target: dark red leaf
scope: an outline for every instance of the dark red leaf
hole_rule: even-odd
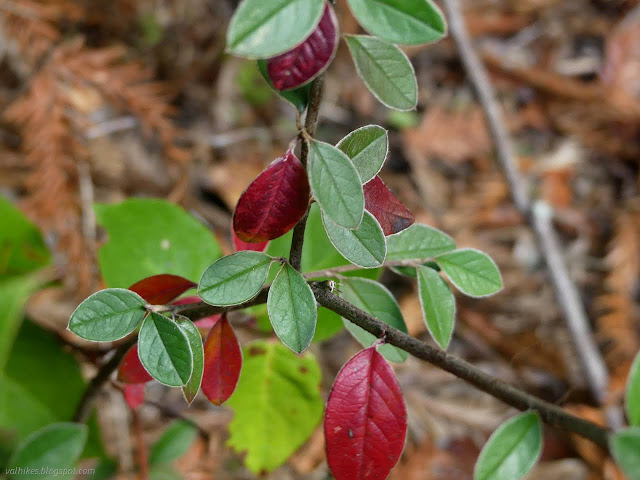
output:
[[[143,404],[145,397],[144,384],[136,384],[134,385],[126,385],[123,390],[123,394],[126,402],[128,406],[132,409],[134,409]]]
[[[411,212],[405,206],[384,183],[380,177],[377,176],[363,186],[365,199],[365,207],[379,222],[386,236],[397,233],[407,228],[414,223],[415,219]]]
[[[267,60],[267,71],[272,84],[277,90],[287,90],[300,87],[314,79],[327,68],[334,56],[338,45],[339,36],[337,19],[332,7],[327,3],[322,17],[318,25],[306,40],[292,50],[273,58]]]
[[[233,244],[235,251],[241,251],[248,250],[261,252],[265,251],[269,243],[268,241],[257,243],[252,243],[246,242],[240,239],[232,227],[232,238]]]
[[[401,391],[392,369],[386,361],[376,350],[375,346],[366,349],[353,356],[343,367],[336,378],[329,396],[325,413],[324,426],[328,464],[336,480],[384,480],[397,462],[404,446],[407,426],[406,419],[406,410]]]
[[[152,378],[147,372],[139,360],[137,343],[135,344],[126,353],[119,367],[117,378],[121,382],[129,384],[136,384],[145,383],[152,380]]]
[[[229,398],[235,389],[240,375],[242,364],[242,352],[238,341],[232,328],[224,313],[220,320],[213,326],[204,344],[204,373],[201,388],[206,397],[214,404],[221,405]]]
[[[128,288],[135,292],[149,303],[155,305],[163,305],[170,302],[188,290],[198,285],[182,277],[168,274],[160,274],[143,279]]]
[[[310,190],[306,172],[297,158],[290,149],[281,157],[275,161],[254,180],[240,197],[233,218],[233,228],[238,237],[245,242],[256,243],[267,241],[281,236],[294,227],[306,212],[309,200]]]

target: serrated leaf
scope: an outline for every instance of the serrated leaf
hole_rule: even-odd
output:
[[[252,299],[259,293],[267,279],[272,258],[260,252],[246,251],[241,251],[218,260],[206,269],[202,275],[198,289],[198,294],[207,304],[225,306],[240,304]]]
[[[187,384],[193,371],[193,356],[188,338],[182,329],[173,321],[162,315],[152,312],[144,321],[139,333],[138,348],[139,357],[142,364],[151,376],[161,383],[170,386],[180,387]]]
[[[372,94],[384,105],[395,110],[406,111],[414,109],[418,101],[418,93],[417,82],[414,69],[406,54],[393,44],[387,43],[374,37],[358,35],[349,35],[345,38],[359,75]]]
[[[200,388],[203,377],[204,363],[204,351],[202,338],[198,327],[186,317],[177,316],[176,322],[183,331],[187,338],[191,349],[193,361],[193,368],[191,376],[187,384],[182,387],[182,391],[186,401],[190,405],[195,398]]]
[[[310,151],[308,163],[308,173],[311,190],[322,211],[337,224],[346,228],[357,228],[362,220],[364,209],[364,196],[360,178],[354,166],[346,155],[340,150],[327,143],[312,140],[309,146]]]
[[[363,186],[365,199],[365,209],[373,215],[379,223],[383,231],[386,236],[396,234],[406,229],[414,223],[415,219],[413,215],[407,208],[393,193],[384,183],[379,176],[375,176],[374,178]]]
[[[188,421],[182,420],[176,420],[166,428],[160,437],[151,448],[149,461],[150,465],[167,464],[176,460],[186,453],[196,439],[198,434],[198,430],[194,424]]]
[[[129,384],[125,385],[122,392],[126,403],[129,407],[133,410],[137,408],[143,404],[145,399],[145,383],[139,383],[137,384]]]
[[[474,480],[518,480],[528,473],[533,467],[540,456],[542,448],[542,429],[540,419],[536,412],[525,412],[510,419],[502,424],[491,436],[481,451],[474,469]]]
[[[452,283],[464,294],[474,297],[482,297],[494,294],[501,290],[503,285],[501,275],[495,262],[486,254],[475,249],[465,248],[440,255],[435,259],[437,263],[447,276]]]
[[[87,440],[88,428],[84,425],[69,423],[55,423],[35,432],[27,438],[14,453],[8,463],[8,470],[16,470],[10,477],[19,480],[33,479],[34,475],[31,471],[44,472],[37,474],[38,479],[47,479],[72,478],[72,472],[60,475],[61,470],[71,470],[80,456]]]
[[[344,279],[340,285],[341,297],[385,323],[407,334],[408,331],[398,304],[389,290],[381,284],[369,279],[353,277]],[[343,320],[348,331],[365,347],[371,346],[378,340],[375,336],[358,326],[347,320]],[[408,355],[405,351],[389,344],[379,346],[379,352],[387,359],[394,362],[404,362]]]
[[[353,264],[365,268],[371,268],[380,267],[384,262],[386,255],[386,242],[384,234],[381,227],[376,219],[370,213],[365,211],[362,222],[358,228],[354,230],[342,227],[338,225],[326,215],[322,215],[323,224],[328,237],[335,248],[348,260]]]
[[[317,308],[315,298],[312,291],[305,278],[286,262],[281,268],[269,290],[267,302],[267,309],[270,320],[276,334],[284,344],[296,353],[301,353],[310,345],[315,332],[317,317]]]
[[[324,0],[243,0],[235,11],[227,32],[227,49],[234,55],[252,58],[269,58],[289,50],[299,44],[309,36],[320,20],[325,4]]]
[[[204,349],[205,365],[202,386],[202,390],[206,397],[215,405],[222,405],[234,392],[240,376],[243,361],[241,348],[234,331],[224,314],[211,329],[205,342]]]
[[[397,462],[404,446],[407,427],[407,413],[400,387],[390,366],[373,346],[356,354],[345,364],[336,377],[327,402],[324,423],[324,429],[328,464],[336,480],[349,480],[369,478],[384,479]]]
[[[611,436],[609,441],[613,457],[624,472],[628,476],[628,480],[640,480],[640,428],[636,427],[625,429],[615,433]]]
[[[310,94],[311,86],[313,82],[307,84],[299,88],[285,91],[281,91],[276,89],[271,82],[268,76],[266,62],[265,60],[258,60],[257,62],[260,72],[267,83],[277,94],[296,108],[298,112],[303,113],[308,105]]]
[[[387,237],[387,260],[418,260],[431,258],[449,251],[454,250],[456,246],[454,241],[450,236],[439,230],[429,226],[420,224],[414,224],[398,234]]]
[[[339,142],[336,146],[349,157],[357,170],[363,184],[365,184],[375,177],[381,169],[387,157],[389,148],[387,130],[377,125],[368,125],[351,132]]]
[[[129,384],[134,384],[145,383],[153,379],[148,373],[140,362],[138,354],[138,345],[134,344],[126,353],[119,367],[117,377],[118,381]]]
[[[181,276],[166,274],[159,274],[140,280],[128,288],[139,295],[150,304],[155,305],[163,305],[168,303],[175,299],[190,289],[197,287],[197,284]]]
[[[434,270],[428,267],[420,266],[416,269],[417,273],[419,296],[423,312],[423,317],[430,333],[442,349],[446,349],[450,342],[453,333],[455,322],[455,313],[456,309],[455,298],[449,287],[439,274]]]
[[[229,426],[230,439],[228,443],[237,452],[247,452],[245,463],[253,473],[268,472],[283,464],[309,437],[321,419],[324,403],[320,394],[320,368],[314,357],[308,352],[301,356],[295,354],[278,342],[255,341],[245,346],[243,371],[236,391],[228,402],[235,412],[233,420]]]
[[[240,239],[235,232],[232,226],[231,230],[233,247],[235,252],[248,250],[253,251],[264,252],[269,244],[269,241],[266,241],[258,243],[252,243],[246,242]]]
[[[358,21],[370,34],[392,43],[406,45],[417,45],[432,42],[441,38],[446,34],[446,24],[443,16],[437,6],[429,0],[347,0],[354,15]]]
[[[281,236],[293,228],[306,213],[309,201],[310,190],[305,169],[290,149],[281,157],[276,160],[255,179],[242,194],[236,207],[233,217],[233,228],[238,237],[243,241],[257,243],[267,241]]]
[[[95,341],[114,341],[124,337],[135,330],[143,318],[146,312],[145,307],[146,303],[144,299],[134,292],[119,288],[103,289],[88,297],[75,309],[69,320],[68,329],[83,339]]]
[[[630,425],[635,426],[640,426],[640,353],[638,353],[635,358],[631,367],[626,386],[625,405],[627,415]]]

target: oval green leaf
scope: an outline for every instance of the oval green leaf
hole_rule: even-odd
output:
[[[640,480],[640,428],[634,427],[619,431],[612,435],[609,441],[613,457],[628,477],[629,480]]]
[[[542,431],[540,419],[536,412],[526,412],[504,422],[493,434],[484,446],[478,458],[474,472],[474,480],[518,480],[531,470],[539,458],[542,448]]]
[[[631,368],[627,382],[625,400],[625,405],[629,424],[633,426],[640,426],[640,351],[636,356]]]
[[[339,226],[326,215],[322,215],[323,224],[328,237],[335,248],[348,260],[353,264],[365,268],[371,268],[380,267],[384,262],[386,255],[386,240],[383,232],[377,220],[369,212],[365,211],[362,222],[358,228],[353,230]]]
[[[377,175],[381,169],[387,157],[389,147],[387,130],[377,125],[369,125],[360,128],[350,133],[339,142],[336,147],[345,153],[351,160],[361,178],[363,184],[367,183]]]
[[[418,286],[420,302],[422,307],[424,320],[431,335],[442,349],[446,349],[450,342],[453,333],[455,322],[455,313],[456,309],[455,298],[448,285],[436,271],[426,266],[418,266],[417,271]]]
[[[356,169],[347,156],[340,150],[330,144],[313,140],[309,144],[310,153],[308,163],[308,174],[312,193],[324,214],[328,216],[337,224],[346,228],[357,228],[361,223],[364,212],[364,194],[360,177]]]
[[[193,356],[189,340],[183,330],[175,322],[164,316],[156,313],[151,313],[144,321],[139,333],[138,346],[138,352],[141,363],[152,377],[161,383],[170,386],[178,387],[186,385],[189,381],[193,370]]]
[[[415,109],[418,99],[418,88],[414,69],[406,54],[396,46],[373,37],[357,35],[352,35],[345,38],[359,75],[373,95],[384,105],[395,110],[406,111]]]
[[[464,248],[440,255],[435,260],[451,281],[461,292],[469,296],[476,297],[481,297],[493,295],[501,290],[503,285],[502,278],[498,268],[494,261],[486,254],[480,251],[469,248]]]
[[[189,342],[193,358],[193,370],[188,383],[182,387],[182,391],[186,401],[190,405],[195,398],[200,388],[202,381],[204,369],[204,350],[202,337],[198,328],[186,317],[180,316],[176,318],[176,322],[183,331]]]
[[[142,320],[146,312],[145,308],[146,302],[137,294],[129,290],[119,288],[103,289],[88,297],[75,309],[70,318],[68,329],[80,337],[87,340],[104,342],[118,340],[133,332]]]
[[[177,420],[165,429],[165,431],[151,448],[149,461],[151,465],[166,464],[170,463],[176,460],[186,453],[195,440],[198,434],[198,430],[192,422],[184,420]]]
[[[450,236],[439,230],[429,226],[421,224],[415,224],[397,234],[387,237],[387,261],[408,260],[426,260],[455,249],[455,242]]]
[[[198,289],[198,294],[203,301],[212,305],[221,306],[237,305],[252,299],[259,293],[267,279],[272,258],[262,253],[253,251],[241,251],[234,254],[221,258],[208,267],[202,275]]]

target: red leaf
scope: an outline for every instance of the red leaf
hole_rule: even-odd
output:
[[[384,480],[397,462],[404,446],[407,426],[406,419],[406,410],[401,391],[392,369],[386,361],[376,350],[375,346],[366,349],[353,356],[343,367],[336,378],[329,396],[325,414],[324,427],[328,465],[337,480]]]
[[[297,88],[311,81],[327,68],[334,56],[338,45],[339,36],[337,19],[332,7],[327,3],[322,17],[317,27],[302,43],[293,49],[267,61],[267,72],[273,86],[279,90],[287,90]]]
[[[198,285],[182,277],[168,274],[161,274],[148,277],[137,282],[129,288],[140,296],[149,303],[155,305],[163,305],[170,302],[188,290]]]
[[[208,331],[215,326],[215,325],[220,319],[222,315],[221,314],[217,314],[207,317],[205,317],[194,322],[194,323],[199,329]]]
[[[128,406],[132,409],[134,409],[143,404],[145,397],[144,384],[137,384],[135,385],[126,385],[123,390],[123,394],[126,402]]]
[[[235,389],[240,375],[242,364],[242,352],[240,346],[233,330],[224,313],[220,320],[213,326],[204,344],[204,370],[201,388],[206,397],[214,404],[220,405],[228,399]]]
[[[407,228],[414,223],[415,219],[411,212],[405,206],[384,183],[380,177],[377,176],[363,186],[365,199],[365,207],[379,222],[386,236],[398,233]]]
[[[147,372],[139,360],[137,343],[135,344],[126,353],[119,367],[117,378],[121,382],[129,384],[136,384],[145,383],[152,380],[152,378]]]
[[[275,161],[254,180],[240,197],[233,218],[233,228],[238,237],[245,242],[256,243],[267,241],[281,236],[294,227],[306,212],[309,200],[310,190],[306,172],[297,158],[290,149],[281,157]]]
[[[267,247],[269,242],[267,241],[262,242],[258,243],[252,243],[246,242],[240,239],[232,227],[232,238],[233,244],[235,251],[240,251],[249,250],[253,251],[264,252]]]

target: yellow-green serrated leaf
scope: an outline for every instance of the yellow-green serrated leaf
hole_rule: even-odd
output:
[[[437,263],[447,276],[452,283],[463,293],[469,296],[476,297],[482,297],[492,295],[500,291],[503,287],[502,278],[498,268],[494,261],[486,254],[478,250],[468,248],[464,248],[440,255],[435,259]]]
[[[438,344],[442,349],[446,349],[449,344],[453,333],[455,322],[455,311],[456,309],[455,298],[449,287],[437,271],[425,266],[420,266],[416,268],[418,282],[419,296],[425,322],[429,331]]]
[[[414,224],[397,234],[387,237],[387,260],[391,261],[400,260],[425,260],[455,249],[456,247],[455,241],[448,235],[438,229],[422,224]]]
[[[378,222],[372,214],[365,211],[361,224],[357,229],[349,229],[338,225],[325,214],[322,215],[323,224],[328,237],[335,248],[350,262],[355,265],[365,268],[371,268],[380,267],[384,262],[386,255],[386,241],[383,230]]]

